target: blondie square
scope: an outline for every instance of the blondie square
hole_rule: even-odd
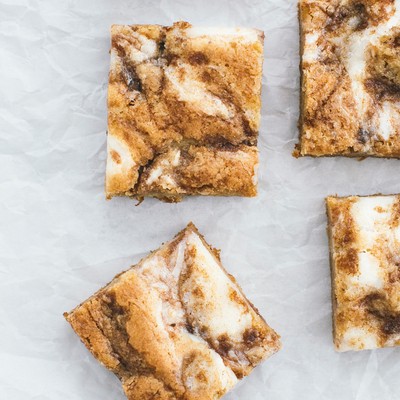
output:
[[[400,0],[300,0],[299,9],[301,32],[301,91],[300,142],[294,154],[298,156],[353,156],[400,157]]]
[[[65,316],[90,352],[106,367],[117,375],[122,382],[125,393],[130,400],[170,399],[195,400],[217,400],[228,391],[243,377],[249,374],[256,365],[280,349],[279,336],[271,329],[244,295],[233,277],[224,270],[220,262],[219,253],[208,245],[193,224],[189,225],[172,240],[128,270],[115,277],[113,281]]]
[[[216,195],[253,197],[257,194],[257,173],[258,159],[257,142],[260,118],[260,100],[263,53],[263,32],[254,29],[240,28],[208,28],[194,27],[185,22],[179,22],[170,27],[155,25],[113,25],[111,29],[111,62],[108,95],[108,119],[106,189],[107,199],[116,196],[129,196],[141,200],[145,197],[152,197],[171,202],[180,201],[185,195]]]
[[[338,351],[370,349],[400,345],[400,195],[383,196],[379,195],[367,197],[327,197],[327,209],[329,221],[328,227],[330,246],[332,281],[333,327],[334,344]]]

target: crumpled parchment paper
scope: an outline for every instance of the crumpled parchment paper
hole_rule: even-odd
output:
[[[0,398],[6,400],[123,400],[124,396],[116,378],[95,361],[61,316],[82,301],[124,269],[170,238],[192,219],[211,244],[222,249],[222,261],[271,325],[282,335],[283,350],[259,367],[228,396],[226,400],[315,400],[399,400],[400,348],[340,354],[334,353],[331,336],[330,283],[324,197],[329,194],[400,193],[400,164],[399,160],[303,159],[296,160],[291,155],[297,136],[299,80],[298,29],[296,0],[68,0],[0,0],[0,180],[1,190],[0,203]],[[109,61],[109,28],[112,23],[151,23],[170,24],[177,20],[186,20],[194,24],[258,27],[266,33],[263,90],[263,110],[259,146],[261,154],[259,196],[254,199],[230,198],[191,198],[179,204],[167,204],[148,199],[139,207],[126,198],[105,201],[103,189],[105,165],[106,96]]]

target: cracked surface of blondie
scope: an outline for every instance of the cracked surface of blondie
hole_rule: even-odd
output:
[[[219,253],[208,245],[193,224],[189,225],[172,240],[128,270],[115,277],[113,281],[65,316],[90,352],[106,367],[118,376],[129,400],[149,399],[215,400],[220,398],[243,377],[249,374],[256,365],[280,349],[279,336],[271,329],[244,295],[233,277],[224,270],[220,262]]]
[[[299,14],[301,30],[301,69],[302,77],[301,90],[300,141],[294,154],[298,156],[355,156],[400,157],[400,0],[299,0]]]
[[[216,195],[255,196],[257,192],[257,170],[258,162],[257,141],[260,118],[260,101],[263,52],[263,32],[254,29],[240,28],[206,28],[194,27],[184,22],[179,22],[170,27],[154,25],[113,25],[111,31],[112,38],[108,98],[108,120],[106,190],[107,198],[124,195],[140,199],[149,196],[172,202],[181,200],[184,195]]]
[[[330,239],[332,282],[333,326],[335,347],[339,351],[370,349],[400,345],[400,195],[383,196],[360,197],[354,196],[342,198],[334,197],[327,198],[327,208],[329,220],[328,228]]]

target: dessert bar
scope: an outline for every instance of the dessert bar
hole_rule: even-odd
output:
[[[257,193],[257,173],[258,159],[257,142],[260,118],[260,100],[263,53],[263,32],[254,29],[242,28],[210,28],[194,27],[185,22],[179,22],[170,27],[155,25],[113,25],[111,31],[112,38],[108,96],[108,119],[106,189],[107,199],[116,196],[128,196],[141,200],[146,197],[155,197],[164,201],[175,202],[188,195],[214,195],[254,197]]]
[[[327,209],[329,221],[328,228],[330,244],[332,283],[333,325],[334,344],[338,351],[370,349],[400,345],[400,195],[383,196],[379,195],[367,197],[327,197]]]
[[[300,0],[299,9],[301,32],[301,78],[300,142],[294,154],[296,156],[353,156],[400,157],[400,0]]]
[[[208,245],[193,224],[189,225],[172,240],[128,270],[115,277],[113,281],[65,316],[90,352],[106,367],[118,376],[122,383],[125,392],[129,400],[165,399],[206,400],[219,399],[243,377],[249,374],[256,365],[280,349],[279,336],[270,328],[251,303],[247,300],[234,278],[225,271],[220,263],[219,252]]]

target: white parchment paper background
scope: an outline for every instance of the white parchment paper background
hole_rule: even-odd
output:
[[[336,354],[331,343],[330,283],[324,197],[329,194],[363,194],[400,192],[400,160],[294,159],[291,155],[297,135],[299,72],[296,0],[63,0],[0,0],[0,261],[0,398],[6,400],[123,400],[124,396],[117,380],[94,360],[61,316],[106,283],[115,275],[170,238],[193,219],[209,242],[222,249],[223,262],[271,325],[282,335],[284,349],[257,369],[227,399],[276,400],[315,399],[398,400],[400,396],[400,349],[387,349],[370,352]],[[260,144],[261,157],[259,195],[257,199],[195,198],[173,205],[147,200],[139,207],[127,199],[105,201],[103,191],[105,163],[106,95],[109,60],[109,28],[112,23],[155,23],[168,24],[181,19],[201,25],[242,25],[263,29],[266,33],[263,90],[263,108]]]

